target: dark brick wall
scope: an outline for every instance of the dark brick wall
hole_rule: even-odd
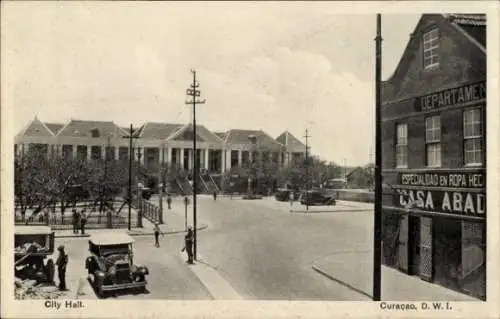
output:
[[[382,169],[394,169],[396,162],[395,157],[396,125],[400,123],[408,123],[408,169],[425,168],[426,151],[425,146],[425,117],[435,114],[441,114],[442,168],[459,168],[463,166],[463,115],[464,108],[447,109],[440,112],[426,113],[418,112],[416,105],[418,97],[445,89],[460,86],[464,84],[482,81],[486,79],[486,55],[474,44],[452,26],[440,15],[425,15],[415,31],[408,45],[407,56],[403,57],[394,76],[383,84],[382,129]],[[423,55],[422,40],[423,34],[437,26],[440,31],[440,66],[431,70],[423,70]]]
[[[425,15],[421,22],[411,38],[406,52],[407,56],[402,58],[398,70],[393,77],[384,83],[383,96],[384,101],[398,100],[408,98],[412,96],[419,96],[445,88],[457,86],[463,83],[479,81],[485,79],[486,71],[486,55],[474,44],[468,40],[465,36],[446,21],[439,15]],[[422,40],[423,34],[435,27],[440,29],[440,44],[439,48],[440,60],[439,67],[428,70],[423,70],[423,45]]]

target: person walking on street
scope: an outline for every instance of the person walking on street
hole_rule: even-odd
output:
[[[194,235],[191,227],[189,227],[188,230],[187,234],[185,236],[185,245],[183,249],[181,250],[183,251],[185,250],[188,256],[188,258],[187,263],[192,264],[193,264],[193,251]]]
[[[217,191],[214,191],[213,194],[213,198],[215,202],[217,198]]]
[[[167,203],[169,211],[171,209],[172,199],[170,194],[167,194]]]
[[[59,290],[63,291],[67,291],[68,290],[66,286],[66,267],[68,263],[68,256],[65,252],[64,247],[62,245],[58,247],[59,255],[57,260],[56,263],[58,269],[59,285]]]
[[[85,233],[85,228],[87,221],[87,216],[86,211],[84,208],[81,213],[81,218],[80,216],[81,221],[80,222],[81,234],[84,235]]]
[[[290,203],[290,207],[293,208],[294,196],[294,195],[293,191],[290,191],[289,197]]]
[[[160,247],[159,240],[159,236],[161,232],[162,236],[164,236],[164,235],[163,231],[162,233],[161,231],[158,223],[155,223],[154,230],[155,243],[155,247],[159,248]]]

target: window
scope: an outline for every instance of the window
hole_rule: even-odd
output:
[[[426,162],[427,166],[432,167],[441,167],[441,145],[440,141],[441,137],[440,120],[440,116],[434,116],[426,118]]]
[[[463,115],[464,129],[464,161],[466,165],[482,164],[483,160],[482,141],[482,124],[481,113],[480,109],[465,110]]]
[[[398,124],[396,128],[397,132],[396,151],[396,167],[407,167],[408,163],[408,143],[407,124]]]
[[[424,68],[426,68],[439,65],[439,57],[438,53],[439,43],[439,29],[434,29],[429,32],[425,33],[423,37],[423,56]]]
[[[100,137],[100,133],[98,129],[97,128],[93,128],[91,131],[91,134],[92,138],[98,138]]]

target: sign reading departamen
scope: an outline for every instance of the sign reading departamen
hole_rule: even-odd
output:
[[[396,189],[398,194],[394,198],[394,205],[398,207],[406,207],[409,202],[413,202],[418,209],[431,212],[436,212],[485,218],[486,212],[485,183],[486,181],[484,172],[455,172],[409,173],[402,173],[398,175],[398,183],[400,187]]]
[[[486,84],[484,81],[478,83],[470,84],[454,88],[441,91],[417,98],[416,101],[416,110],[419,112],[423,112],[430,111],[445,107],[467,103],[477,101],[486,100]]]

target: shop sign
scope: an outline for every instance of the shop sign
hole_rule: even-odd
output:
[[[450,172],[414,173],[402,173],[398,175],[398,183],[401,187],[395,187],[396,193],[394,197],[394,206],[402,208],[408,208],[412,207],[427,211],[472,216],[485,218],[486,208],[485,187],[486,177],[483,172],[462,172],[452,171]]]
[[[480,189],[485,188],[486,177],[483,172],[464,172],[451,171],[447,172],[411,173],[400,173],[398,176],[398,185],[411,186],[435,187],[458,188],[467,188]]]
[[[416,208],[427,211],[480,217],[485,217],[486,209],[486,199],[484,193],[461,192],[445,191],[414,190],[408,189],[398,189],[397,192],[398,193],[395,206],[402,208],[408,208],[409,203],[413,203],[412,208]]]
[[[470,84],[454,88],[441,91],[420,97],[416,99],[416,107],[417,111],[422,112],[430,111],[441,108],[471,102],[485,100],[486,98],[486,82],[483,81],[478,83]]]

